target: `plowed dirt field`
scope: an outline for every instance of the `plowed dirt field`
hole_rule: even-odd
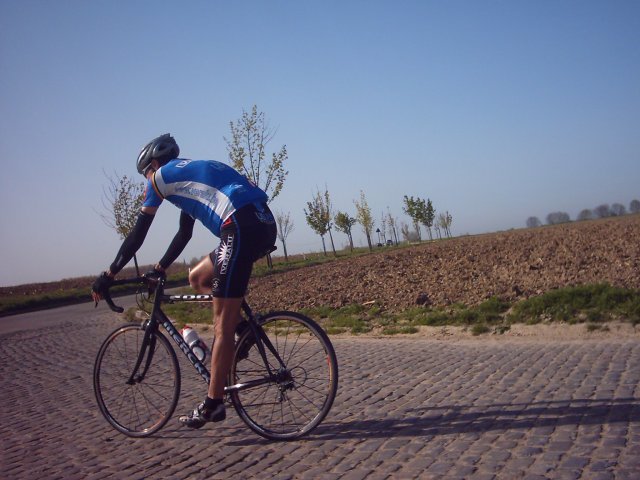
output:
[[[250,303],[260,309],[295,309],[325,305],[339,307],[344,305],[374,302],[389,310],[400,310],[420,304],[440,306],[461,302],[469,306],[477,304],[492,296],[513,300],[522,299],[561,287],[605,282],[615,286],[640,289],[640,214],[585,222],[574,222],[566,224],[441,240],[403,248],[380,249],[374,254],[320,265],[252,280],[249,296]]]
[[[606,282],[616,286],[640,289],[640,214],[584,222],[574,222],[560,225],[454,238],[399,248],[379,248],[373,254],[352,258],[345,257],[333,262],[253,279],[250,284],[249,301],[257,310],[290,309],[319,306],[340,306],[373,302],[388,310],[397,311],[420,304],[424,305],[445,306],[458,301],[471,307],[493,296],[509,300],[525,299],[559,287]],[[45,293],[70,288],[89,288],[94,278],[80,278],[61,281],[0,288],[0,295]]]

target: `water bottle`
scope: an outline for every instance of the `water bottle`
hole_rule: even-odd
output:
[[[183,337],[185,341],[189,346],[194,354],[200,362],[204,361],[207,355],[208,351],[207,345],[199,337],[196,331],[189,326],[185,325],[181,332]]]

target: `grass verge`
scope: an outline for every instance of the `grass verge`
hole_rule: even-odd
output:
[[[491,298],[478,305],[470,307],[462,304],[455,304],[445,307],[415,307],[399,312],[390,312],[375,304],[363,305],[348,305],[340,308],[318,307],[300,310],[302,313],[318,321],[330,335],[347,333],[356,335],[373,332],[385,335],[410,334],[417,333],[421,326],[461,326],[467,328],[474,335],[491,334],[504,334],[515,323],[533,324],[559,322],[584,323],[588,332],[609,331],[606,322],[616,320],[629,322],[634,326],[640,324],[640,291],[620,288],[604,284],[598,284],[560,289],[515,303],[510,303],[497,298]],[[210,323],[210,307],[206,304],[167,305],[166,312],[180,324],[189,323]]]
[[[474,336],[488,333],[501,334],[507,332],[513,323],[530,324],[561,322],[572,324],[584,323],[588,332],[607,331],[606,322],[613,320],[621,320],[636,325],[640,324],[640,291],[615,287],[605,284],[594,284],[553,290],[542,295],[513,303],[493,297],[476,306],[455,304],[444,307],[413,307],[400,312],[387,311],[377,304],[361,305],[348,305],[340,308],[320,307],[300,310],[305,314],[319,322],[329,334],[361,334],[373,332],[385,335],[409,334],[418,333],[420,326],[461,326],[469,329]],[[45,305],[49,308],[81,301],[91,301],[85,289],[56,293],[26,300],[22,298],[14,307],[10,299],[4,298],[0,310],[0,315],[10,313],[15,308],[21,311],[35,310]],[[180,327],[186,323],[209,324],[211,320],[211,309],[208,303],[184,303],[163,306],[165,311]],[[170,278],[172,284],[185,284],[186,276]],[[133,292],[124,288],[113,293],[126,294]]]

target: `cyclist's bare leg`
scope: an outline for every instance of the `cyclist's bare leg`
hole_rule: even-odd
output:
[[[190,285],[197,293],[204,294],[210,294],[212,289],[212,282],[214,271],[214,266],[209,256],[207,255],[194,267],[189,271],[189,281]]]
[[[235,330],[238,323],[243,298],[214,298],[213,303],[213,314],[215,325],[215,341],[213,347],[211,358],[211,380],[208,391],[208,397],[215,399],[223,399],[225,382],[231,366],[235,342]]]
[[[225,382],[230,368],[233,356],[235,329],[238,323],[243,298],[214,298],[213,305],[213,321],[216,340],[214,344],[211,359],[211,381],[209,386],[208,397],[216,399],[223,399]],[[191,287],[199,293],[206,294],[211,293],[211,286],[214,270],[214,266],[208,254],[189,272],[189,280]]]

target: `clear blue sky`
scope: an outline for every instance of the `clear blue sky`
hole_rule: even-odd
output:
[[[430,198],[437,210],[452,213],[454,236],[523,227],[527,218],[565,210],[573,220],[581,209],[640,199],[640,1],[239,1],[58,1],[0,0],[0,198],[2,205],[0,286],[97,274],[112,262],[121,241],[99,218],[105,171],[134,176],[137,152],[149,139],[168,131],[178,139],[184,157],[228,160],[223,136],[229,136],[229,124],[255,103],[278,131],[268,151],[287,145],[289,174],[283,193],[272,204],[275,210],[290,212],[296,226],[288,241],[290,252],[319,251],[321,241],[306,224],[302,210],[317,188],[328,187],[335,209],[355,213],[353,202],[363,190],[377,220],[388,208],[399,220],[410,223],[401,208],[404,194]],[[157,262],[177,227],[178,211],[169,202],[162,206],[140,253],[141,262]],[[217,241],[201,226],[182,256],[188,260],[214,249]],[[334,233],[338,248],[346,243],[345,235]],[[359,228],[355,243],[365,244]]]

